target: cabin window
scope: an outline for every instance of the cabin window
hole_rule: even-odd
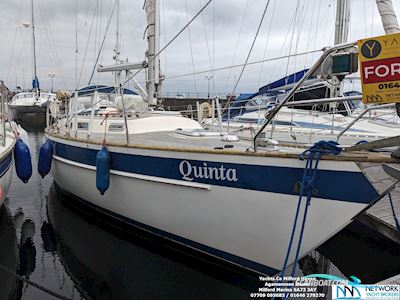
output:
[[[88,122],[78,122],[77,127],[78,125],[78,129],[83,130],[88,130]]]
[[[108,131],[113,132],[122,132],[124,129],[124,124],[113,123],[109,125],[108,130]]]

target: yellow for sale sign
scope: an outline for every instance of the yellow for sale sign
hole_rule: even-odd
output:
[[[359,40],[358,43],[359,54],[358,54],[360,63],[363,99],[363,103],[387,103],[400,102],[400,33],[388,35],[367,39]]]

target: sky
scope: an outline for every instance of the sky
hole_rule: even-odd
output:
[[[262,16],[265,6],[269,3],[261,29],[249,58],[252,62],[320,49],[333,44],[336,7],[336,0],[214,0],[194,21],[160,56],[162,73],[165,77],[163,94],[177,94],[198,93],[202,95],[215,92],[225,95],[232,92],[242,67],[228,68],[245,62]],[[88,84],[97,56],[99,64],[106,65],[113,64],[113,50],[115,46],[116,14],[111,15],[115,0],[33,0],[35,17],[37,60],[37,71],[42,90],[51,89],[51,79],[48,73],[55,73],[53,84],[55,90],[62,89],[73,90]],[[11,90],[17,86],[29,88],[33,77],[31,15],[31,0],[0,0],[0,36],[2,40],[0,50],[0,77]],[[144,35],[146,27],[146,17],[143,8],[143,0],[121,0],[120,17],[121,59],[137,62],[144,61],[147,44]],[[259,87],[293,72],[309,67],[318,56],[318,52],[305,55],[269,61],[247,66],[235,92],[256,92]],[[160,0],[160,49],[177,34],[207,1],[203,0]],[[384,34],[375,0],[349,0],[351,9],[349,41]],[[92,83],[112,84],[112,74],[94,72]],[[396,13],[400,15],[400,0],[393,0]],[[144,76],[143,72],[135,78],[143,84]],[[99,55],[99,49],[104,38],[104,46]],[[227,67],[224,71],[209,71]]]

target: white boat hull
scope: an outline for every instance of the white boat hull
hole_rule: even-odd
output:
[[[0,186],[1,190],[0,203],[0,207],[2,206],[5,200],[11,183],[12,173],[12,166],[10,165],[8,169],[5,172],[0,178]]]
[[[256,187],[251,189],[239,187],[248,178],[239,178],[246,175],[239,169],[237,182],[224,184],[200,182],[169,178],[145,174],[147,169],[146,160],[156,159],[177,161],[206,162],[210,165],[215,164],[236,165],[243,168],[252,167],[275,168],[302,172],[305,162],[295,159],[210,154],[136,149],[120,147],[109,147],[112,157],[117,154],[142,157],[144,172],[128,172],[115,169],[111,170],[110,187],[103,197],[96,188],[96,167],[91,163],[83,163],[87,151],[97,152],[101,146],[87,143],[65,140],[49,136],[55,143],[55,149],[52,170],[56,183],[63,189],[99,208],[104,212],[159,235],[198,250],[264,274],[274,274],[281,269],[288,244],[299,196],[293,192],[283,193],[275,191],[264,191]],[[371,203],[378,196],[373,188],[368,186],[373,192],[368,199],[350,199],[331,199],[314,197],[310,205],[301,252],[301,256],[318,246],[351,222],[352,218]],[[348,173],[365,179],[364,184],[369,184],[355,162],[322,161],[319,170]],[[255,174],[267,182],[273,179],[274,174]],[[367,188],[360,186],[360,190],[352,194],[357,198],[357,193],[363,193]],[[167,172],[176,172],[172,164]],[[338,189],[351,189],[343,186]],[[294,254],[289,261],[293,262]],[[252,180],[249,173],[248,181]],[[161,163],[158,168],[164,168]],[[304,208],[304,199],[301,214]]]
[[[11,184],[13,165],[12,167],[13,161],[13,153],[12,153],[15,143],[14,137],[6,136],[6,142],[4,147],[0,146],[0,207],[2,206],[5,200]]]

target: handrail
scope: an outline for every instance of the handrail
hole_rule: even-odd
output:
[[[5,121],[6,117],[5,108],[5,102],[7,102],[6,88],[4,84],[4,81],[0,81],[0,89],[1,107],[1,115],[2,133],[2,138],[1,145],[4,147],[6,143],[6,130]]]
[[[381,109],[394,107],[395,105],[395,103],[391,103],[387,104],[384,104],[376,106],[370,106],[368,107],[363,111],[339,133],[336,140],[338,142],[341,136],[351,127],[368,112],[372,110],[376,110]]]
[[[291,101],[287,102],[284,106],[304,106],[312,104],[324,104],[334,102],[338,102],[338,103],[342,102],[353,101],[362,100],[362,96],[361,95],[358,95],[354,96],[347,96],[339,97],[325,98],[315,99],[305,100]]]
[[[306,73],[297,83],[290,91],[286,96],[284,100],[275,108],[271,111],[266,120],[266,121],[256,134],[253,140],[253,146],[255,152],[257,149],[257,140],[261,133],[275,116],[294,94],[297,89],[311,76],[328,56],[332,53],[338,50],[346,48],[355,46],[357,42],[352,42],[350,43],[342,44],[334,46],[330,48],[324,49],[323,54],[319,58]]]

